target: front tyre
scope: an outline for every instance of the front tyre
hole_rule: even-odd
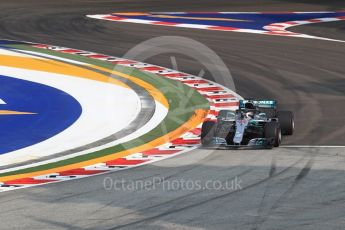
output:
[[[275,122],[270,122],[265,124],[264,130],[265,138],[269,139],[273,139],[273,146],[278,148],[281,142],[281,130],[279,126],[279,123]]]
[[[216,122],[210,121],[205,121],[202,126],[201,133],[201,144],[204,146],[208,146],[212,144],[213,139],[215,132]]]
[[[292,135],[294,131],[294,117],[292,112],[290,111],[278,111],[277,114],[278,122],[279,120],[281,130],[283,135]]]

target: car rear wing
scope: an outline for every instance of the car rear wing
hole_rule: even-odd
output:
[[[277,101],[275,100],[239,100],[239,109],[244,109],[246,104],[247,103],[251,103],[256,107],[260,108],[275,109],[277,108]]]

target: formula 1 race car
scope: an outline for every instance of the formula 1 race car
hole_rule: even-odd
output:
[[[242,147],[269,148],[278,147],[281,142],[282,135],[292,135],[294,131],[294,117],[292,112],[288,111],[277,111],[277,102],[274,100],[239,100],[239,109],[235,111],[229,110],[220,110],[217,117],[217,121],[205,121],[202,126],[201,137],[201,142],[204,147],[213,147],[236,148]]]

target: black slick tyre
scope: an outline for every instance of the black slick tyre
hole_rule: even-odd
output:
[[[277,117],[280,124],[281,131],[283,135],[292,135],[294,131],[294,117],[292,112],[290,111],[278,111],[277,113]]]
[[[269,139],[273,139],[273,146],[278,148],[281,142],[281,131],[279,125],[279,123],[275,122],[269,122],[265,124],[264,130],[265,138]]]
[[[212,142],[215,132],[216,122],[210,121],[205,121],[202,126],[201,133],[201,144],[204,146],[208,146],[212,144]]]

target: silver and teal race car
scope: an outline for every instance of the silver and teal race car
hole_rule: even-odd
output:
[[[201,137],[201,142],[204,147],[237,148],[241,147],[268,148],[277,147],[281,144],[282,135],[292,135],[294,131],[294,117],[292,111],[277,111],[277,102],[274,100],[239,100],[239,109],[235,111],[229,110],[221,110],[218,114],[217,121],[205,121],[202,126]]]

